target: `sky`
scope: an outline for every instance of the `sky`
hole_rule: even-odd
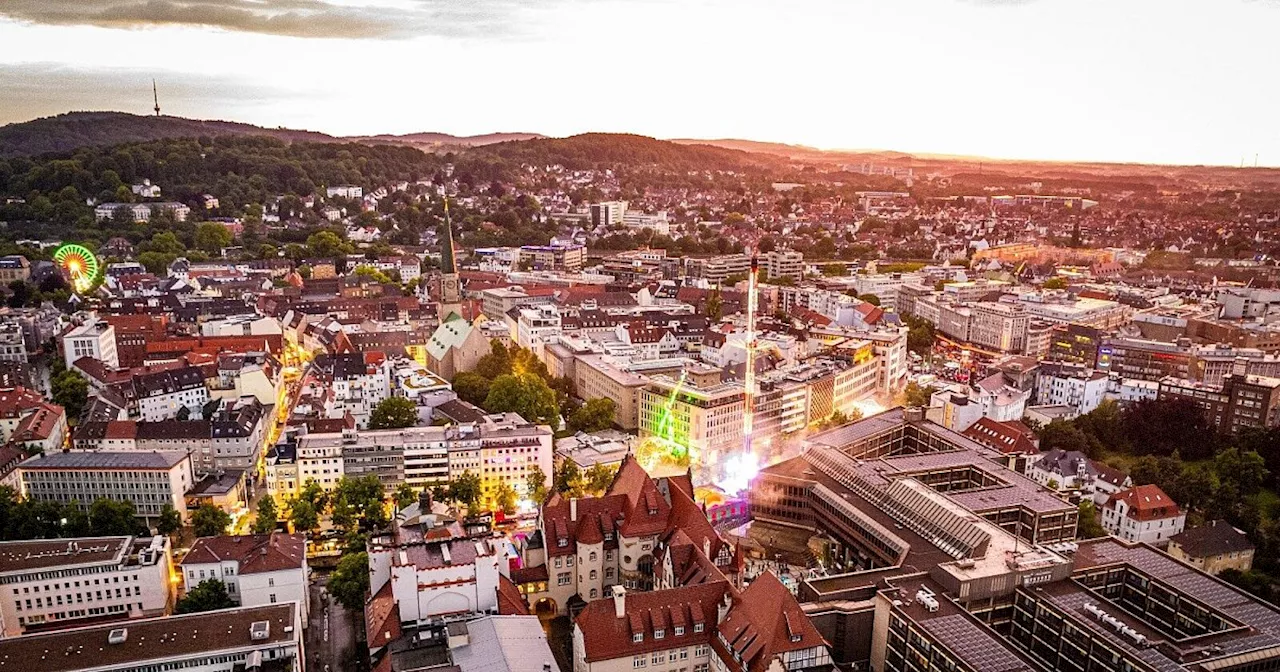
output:
[[[334,134],[535,132],[557,137],[590,131],[635,133],[662,138],[737,138],[808,145],[826,149],[877,149],[1004,158],[1238,165],[1280,166],[1280,0],[4,0],[0,2],[0,125],[75,110],[115,110],[150,114],[153,77],[164,114],[314,130]]]

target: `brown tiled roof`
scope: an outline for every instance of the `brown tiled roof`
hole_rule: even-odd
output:
[[[51,437],[60,420],[65,418],[65,412],[62,406],[46,402],[42,402],[35,410],[24,417],[19,423],[10,437],[11,441],[19,444],[32,441],[41,441]]]
[[[35,391],[22,387],[14,387],[16,388],[0,389],[0,418],[6,418],[11,419],[19,417],[29,410],[43,403],[43,397]]]
[[[549,578],[548,567],[544,564],[539,566],[517,568],[511,570],[511,579],[513,583],[518,584],[532,583],[541,581],[546,582]]]
[[[774,658],[786,652],[827,645],[825,641],[792,595],[772,572],[763,572],[736,600],[718,629],[728,646],[742,661],[743,667],[750,672],[764,672]]]
[[[516,585],[512,580],[500,575],[497,590],[498,611],[500,615],[530,615],[528,604]]]
[[[182,564],[204,564],[235,560],[239,563],[238,573],[246,574],[297,569],[305,565],[305,539],[303,535],[275,532],[261,535],[231,535],[198,538],[189,552],[183,559]]]
[[[994,420],[984,416],[963,432],[964,435],[984,445],[995,449],[1003,453],[1036,453],[1036,448],[1030,439],[1016,428],[1006,423]]]
[[[364,609],[366,640],[371,648],[377,648],[385,646],[398,639],[401,635],[400,613],[392,589],[392,581],[387,581],[379,591],[367,603]]]
[[[631,537],[661,534],[665,530],[670,507],[657,488],[654,482],[633,455],[628,454],[623,460],[606,495],[623,495],[626,499],[625,517],[619,527],[620,533]]]
[[[616,617],[614,600],[610,598],[593,601],[586,606],[575,621],[582,631],[585,657],[589,663],[639,655],[684,646],[702,645],[711,642],[717,618],[717,610],[730,586],[726,581],[656,591],[625,594],[625,610],[623,618]],[[687,624],[682,635],[675,635],[674,627],[682,622]],[[657,639],[654,632],[660,627],[664,628],[663,639]],[[694,624],[702,624],[702,632],[695,632]],[[641,642],[634,641],[634,634],[642,634]]]

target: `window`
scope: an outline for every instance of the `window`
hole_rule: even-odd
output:
[[[597,553],[593,550],[589,555],[589,561],[593,563],[597,561]]]
[[[695,623],[694,628],[694,633],[702,633],[704,630],[704,624],[700,623]]]
[[[684,626],[676,626],[674,629],[674,636],[681,636],[685,634],[685,630]]]
[[[657,652],[652,654],[651,663],[657,665],[665,662],[665,654],[661,652]]]
[[[570,584],[571,580],[571,573],[565,572],[558,574],[557,583],[560,586],[565,586]]]
[[[646,667],[646,659],[643,655],[641,656],[637,656],[633,658],[633,669]]]
[[[633,643],[639,643],[643,641],[643,633],[633,633]]]
[[[698,645],[696,648],[694,653],[695,657],[706,657],[709,653],[709,649],[707,645]]]
[[[276,594],[272,593],[270,594],[269,595],[269,602],[273,604],[277,603],[277,598]]]
[[[665,629],[658,628],[654,632],[654,639],[663,639],[665,636]]]

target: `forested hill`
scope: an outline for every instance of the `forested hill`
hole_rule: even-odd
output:
[[[587,133],[566,138],[549,138],[497,143],[473,149],[473,154],[495,156],[509,164],[562,165],[572,170],[580,170],[618,166],[639,166],[652,165],[674,170],[730,170],[771,165],[779,161],[777,157],[705,145],[684,145],[643,136],[624,134]]]
[[[0,127],[0,157],[31,156],[49,153],[66,153],[82,147],[112,146],[117,144],[175,138],[192,138],[222,136],[267,136],[291,142],[333,142],[338,139],[326,134],[302,130],[272,129],[236,122],[198,120],[167,116],[143,116],[119,112],[73,112]]]

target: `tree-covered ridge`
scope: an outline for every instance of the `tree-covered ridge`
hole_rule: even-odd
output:
[[[279,128],[273,129],[235,122],[189,119],[167,116],[144,116],[118,112],[72,112],[0,127],[0,157],[31,156],[49,153],[65,153],[83,147],[104,146],[171,138],[186,138],[251,135],[273,137],[281,140],[301,142],[332,142],[336,139],[323,133]]]
[[[737,170],[768,165],[778,161],[776,157],[705,145],[683,145],[638,135],[594,133],[587,133],[566,138],[550,138],[498,143],[477,148],[471,152],[480,156],[489,155],[499,157],[512,164],[550,165],[558,164],[572,170],[587,170],[621,165],[634,166],[654,165],[673,170]]]

